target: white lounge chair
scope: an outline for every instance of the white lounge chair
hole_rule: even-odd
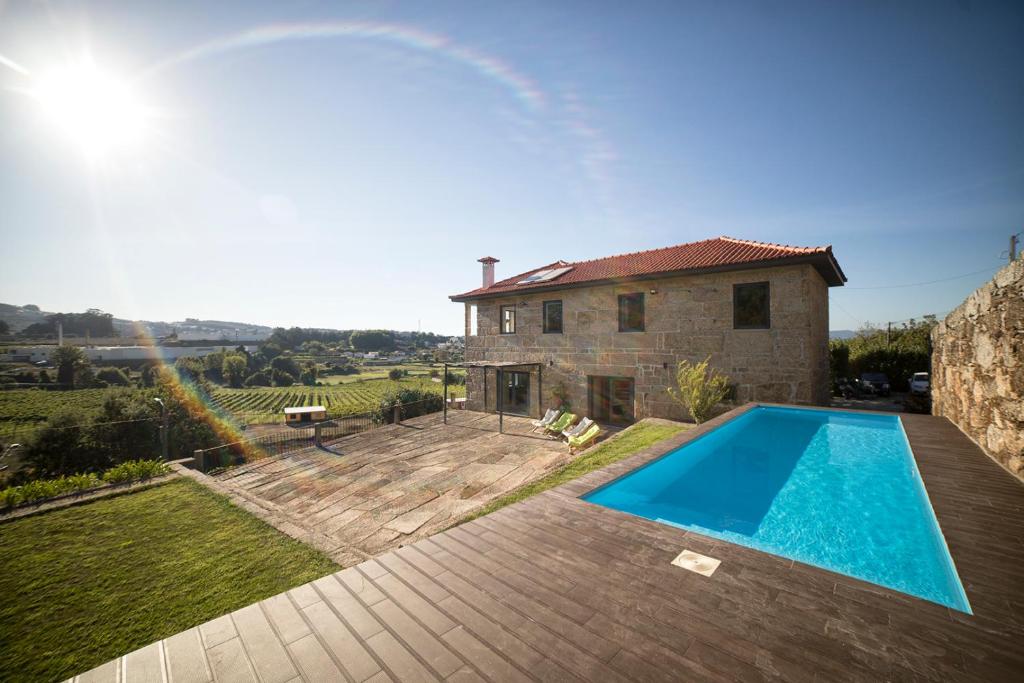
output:
[[[533,431],[546,427],[554,422],[561,415],[561,411],[557,409],[548,409],[543,417],[538,420],[531,420],[531,423],[534,428]]]
[[[573,426],[562,431],[562,436],[568,439],[582,435],[587,429],[595,423],[590,418],[584,417],[580,422]]]

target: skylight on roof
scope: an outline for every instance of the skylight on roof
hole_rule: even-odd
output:
[[[539,271],[522,280],[517,283],[519,285],[531,284],[549,281],[554,279],[572,270],[572,266]]]

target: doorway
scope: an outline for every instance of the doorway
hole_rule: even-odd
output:
[[[530,401],[530,394],[529,387],[531,375],[527,372],[506,372],[502,373],[504,378],[501,398],[502,402],[501,409],[507,413],[523,415],[529,415]]]
[[[630,424],[635,421],[634,406],[634,378],[623,377],[589,376],[589,405],[591,418],[596,421],[616,425]]]

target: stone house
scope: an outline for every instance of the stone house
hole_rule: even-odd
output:
[[[494,412],[500,403],[505,412],[536,416],[565,400],[573,411],[605,423],[624,424],[643,417],[685,418],[685,412],[666,392],[674,385],[678,360],[700,361],[709,356],[711,364],[730,378],[737,402],[752,400],[825,405],[830,397],[828,370],[828,287],[842,286],[846,279],[829,247],[794,247],[720,237],[698,242],[580,262],[558,261],[495,283],[495,258],[483,257],[483,286],[449,298],[465,304],[467,383],[467,408]]]

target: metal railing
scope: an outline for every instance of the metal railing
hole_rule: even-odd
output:
[[[287,428],[276,432],[194,451],[194,468],[208,474],[216,474],[228,468],[270,457],[316,446],[320,447],[348,436],[369,431],[415,417],[442,411],[442,404],[437,399],[426,399],[419,401],[394,405],[386,415],[378,411],[345,416],[320,422],[304,427]]]

